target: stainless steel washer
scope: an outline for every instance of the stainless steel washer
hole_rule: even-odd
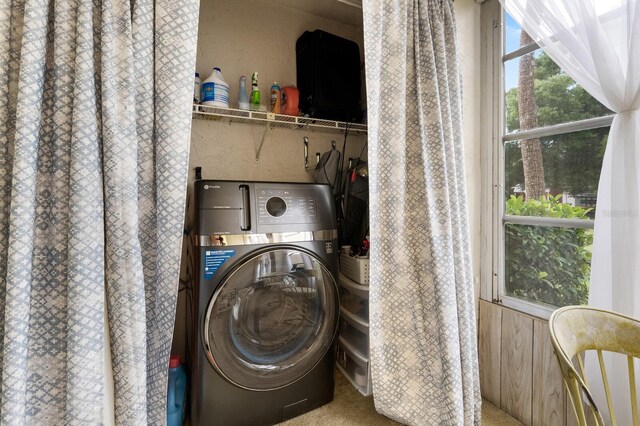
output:
[[[192,398],[191,415],[193,424],[255,425],[277,423],[308,411],[332,400],[334,384],[335,342],[339,312],[337,284],[337,234],[331,186],[312,184],[200,180],[196,182],[196,255],[198,276],[196,284],[198,320],[193,332],[195,344],[192,371]]]

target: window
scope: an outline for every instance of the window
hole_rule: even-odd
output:
[[[482,23],[484,54],[484,75],[485,133],[488,147],[484,158],[488,160],[485,175],[487,207],[486,236],[493,246],[487,252],[485,279],[488,284],[482,296],[534,315],[546,318],[555,307],[587,303],[589,283],[594,214],[597,207],[597,187],[612,114],[561,70],[501,8],[497,0],[490,0],[482,4]]]

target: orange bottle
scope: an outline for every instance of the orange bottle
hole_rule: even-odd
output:
[[[271,112],[273,113],[280,114],[281,106],[281,91],[279,85],[275,81],[271,87]]]

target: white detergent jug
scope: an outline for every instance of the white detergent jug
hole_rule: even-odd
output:
[[[229,85],[225,82],[221,73],[220,68],[215,67],[210,75],[201,85],[201,105],[204,105],[222,108],[229,108]]]

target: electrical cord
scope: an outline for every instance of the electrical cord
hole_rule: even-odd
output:
[[[344,137],[342,151],[342,155],[340,167],[339,169],[340,177],[341,179],[341,175],[343,168],[344,170],[344,162],[346,150],[346,146],[348,133],[349,125],[352,123],[348,122],[347,122],[345,126]]]
[[[333,180],[333,181],[329,179],[327,171],[326,166],[334,152],[335,151],[339,157],[338,162],[340,162],[340,152],[334,149],[333,148],[330,152],[328,157],[326,161],[324,162],[323,167],[323,171],[326,181],[331,184],[332,190],[335,191],[336,185],[338,181],[339,171],[340,170],[336,170],[336,174]]]
[[[368,145],[368,141],[366,141],[360,153],[358,158],[361,159],[364,152]]]

